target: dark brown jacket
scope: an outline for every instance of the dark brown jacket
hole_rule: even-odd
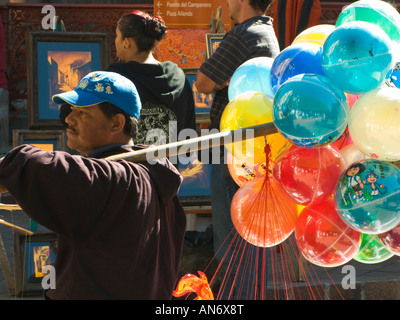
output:
[[[176,283],[185,229],[185,216],[177,195],[182,178],[173,165],[166,158],[153,165],[146,163],[137,164],[124,161],[112,162],[102,159],[72,155],[64,152],[45,152],[28,145],[22,145],[10,151],[0,165],[0,183],[8,189],[22,208],[32,219],[58,234],[59,244],[55,266],[56,274],[56,289],[47,291],[47,296],[52,299],[170,299]],[[101,154],[95,156],[99,158],[139,148],[130,146],[111,146]]]

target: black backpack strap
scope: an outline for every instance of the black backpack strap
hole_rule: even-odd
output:
[[[277,11],[278,23],[278,38],[280,49],[283,50],[286,46],[285,40],[286,38],[286,7],[287,1],[285,0],[279,0],[278,3]]]
[[[311,11],[312,7],[314,3],[314,0],[304,0],[301,11],[299,20],[296,31],[296,36],[303,31],[306,30],[309,22]]]

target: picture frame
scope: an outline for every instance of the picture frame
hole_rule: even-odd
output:
[[[28,128],[51,129],[57,129],[62,127],[59,117],[59,105],[55,104],[51,99],[54,94],[75,89],[80,79],[91,71],[102,70],[106,69],[110,63],[110,42],[108,33],[86,32],[52,32],[34,31],[27,34],[27,94]]]
[[[211,56],[215,51],[218,47],[225,35],[224,33],[210,33],[205,35],[206,37],[206,59],[210,58]]]
[[[42,281],[45,274],[41,272],[44,265],[53,265],[57,254],[58,245],[57,236],[55,233],[41,233],[30,235],[19,233],[14,233],[14,258],[15,280],[15,296],[21,296],[38,295],[43,294]]]
[[[193,96],[195,104],[196,122],[197,124],[206,123],[210,123],[210,110],[212,103],[213,98],[213,94],[206,94],[198,92],[195,85],[199,68],[183,68],[186,78],[191,86],[192,88]]]
[[[36,130],[23,129],[19,130],[13,130],[12,134],[12,138],[13,148],[22,144],[30,144],[39,148],[45,151],[56,151],[54,150],[63,151],[68,151],[66,144],[66,135],[65,130]]]
[[[178,170],[184,178],[178,193],[178,196],[186,213],[211,213],[211,164],[198,162],[197,154],[194,154],[188,159],[189,163],[185,163],[178,162]]]

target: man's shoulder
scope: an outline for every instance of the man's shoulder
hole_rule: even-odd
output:
[[[258,26],[273,27],[272,22],[272,18],[267,16],[255,16],[244,21],[234,27],[229,33],[233,34],[238,33],[247,32],[250,28],[254,26]]]

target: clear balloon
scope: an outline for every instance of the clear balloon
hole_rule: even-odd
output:
[[[400,225],[399,225],[394,228],[390,230],[387,232],[380,234],[378,234],[379,239],[388,250],[396,255],[400,256]]]
[[[344,93],[334,85],[324,76],[311,74],[304,74],[295,76],[284,83],[279,89],[274,98],[273,113],[274,124],[282,135],[294,144],[303,147],[316,147],[326,145],[338,139],[346,129],[349,112],[349,108]]]
[[[331,196],[334,192],[336,184],[340,176],[344,169],[343,162],[340,153],[329,146],[318,148],[303,148],[296,146],[292,146],[285,152],[276,158],[272,170],[272,177],[276,180],[278,185],[285,193],[290,198],[295,202],[304,206],[324,201]]]
[[[361,94],[367,92],[376,88],[383,83],[389,76],[392,70],[394,63],[392,52],[392,42],[383,30],[368,22],[358,21],[346,23],[335,29],[326,40],[323,47],[322,61],[322,65],[325,75],[334,83],[346,92],[354,94]]]
[[[221,117],[220,124],[220,130],[223,131],[249,127],[261,124],[272,122],[272,112],[273,102],[270,96],[257,92],[245,92],[236,96],[225,108]],[[226,143],[225,146],[229,152],[237,158],[246,160],[253,159],[253,164],[258,164],[266,161],[265,145],[268,144],[271,150],[270,157],[274,158],[282,148],[289,143],[280,133],[276,133],[263,137],[259,137],[242,140],[241,137],[233,137],[234,141],[231,143]]]
[[[316,265],[324,267],[334,267],[342,265],[351,260],[358,253],[360,242],[360,233],[346,225],[339,216],[335,208],[334,201],[330,198],[320,203],[311,205],[303,209],[296,224],[295,231],[296,242],[300,251],[306,260]]]
[[[386,232],[392,229],[400,223],[400,170],[392,164],[387,162],[370,159],[353,163],[341,176],[337,185],[334,196],[337,209],[340,215],[347,224],[359,232],[369,234],[377,234]]]
[[[346,23],[353,21],[363,21],[368,22],[380,27],[388,36],[392,40],[396,42],[400,42],[400,15],[394,6],[384,1],[368,0],[359,0],[361,1],[356,1],[344,7],[342,11],[339,15],[336,22],[336,28]]]
[[[382,262],[391,258],[394,254],[387,250],[380,240],[378,235],[362,234],[361,237],[362,241],[359,252],[357,254],[353,259],[357,261],[366,264],[374,264]]]
[[[353,163],[363,160],[366,160],[368,157],[363,153],[359,150],[359,148],[352,143],[346,146],[342,149],[340,151],[342,158],[344,162],[344,167],[346,168],[350,167]]]
[[[289,200],[277,187],[275,183],[272,179],[257,178],[247,183],[237,191],[232,200],[231,207],[231,215],[232,221],[236,229],[240,236],[253,245],[261,247],[272,247],[286,240],[294,230],[297,218],[297,205]]]
[[[321,63],[322,63],[322,47],[314,43],[300,42],[289,46],[280,52],[273,62],[271,70],[271,76],[270,81],[273,93],[275,94],[281,85],[291,78],[296,75],[308,73],[324,75]]]
[[[271,68],[273,63],[274,59],[269,57],[256,57],[248,60],[237,68],[230,80],[228,87],[228,97],[230,101],[238,95],[238,94],[249,91],[254,91],[262,93],[273,97],[273,93],[269,79],[270,79]]]
[[[349,116],[348,126],[350,135],[354,144],[364,153],[372,158],[387,161],[393,161],[400,160],[400,89],[387,87],[381,87],[364,94],[353,106]]]
[[[291,44],[295,44],[301,42],[308,42],[317,44],[321,46],[322,47],[327,37],[335,30],[335,26],[334,25],[324,24],[319,24],[321,25],[317,25],[310,27],[303,31],[298,35],[296,37]]]

